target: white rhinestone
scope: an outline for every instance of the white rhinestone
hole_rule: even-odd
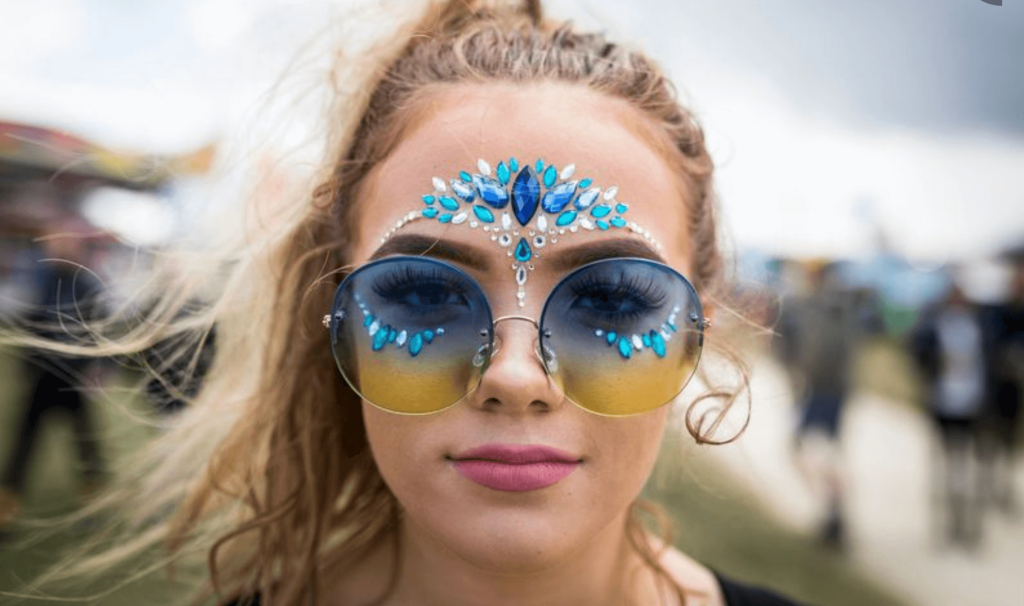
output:
[[[471,228],[475,228],[478,227],[479,223],[475,220],[470,222],[469,224]]]
[[[516,280],[517,284],[521,286],[525,284],[527,277],[526,269],[520,265],[516,270]]]
[[[570,178],[575,172],[575,168],[576,168],[574,164],[569,164],[563,168],[560,174],[560,179],[565,180]]]
[[[526,294],[525,292],[521,290],[522,291],[517,292],[517,298],[521,299],[525,299]]]
[[[479,159],[477,165],[478,169],[482,175],[486,176],[490,176],[491,172],[491,168],[489,164],[483,159]]]
[[[369,336],[373,336],[379,331],[380,327],[380,323],[377,319],[371,324],[368,329]]]
[[[592,230],[595,228],[595,224],[587,218],[580,218],[578,221],[581,227],[587,230]]]
[[[578,229],[578,227],[577,225],[573,225],[568,229],[573,233],[577,233]]]
[[[468,213],[464,211],[460,212],[453,216],[451,223],[457,225],[465,222],[468,218]]]
[[[536,235],[536,234],[535,230],[532,230],[532,229],[528,231],[528,236],[530,236],[531,237]]]
[[[493,235],[490,237],[491,241],[496,241],[498,237]]]
[[[547,231],[548,227],[548,222],[546,216],[542,215],[538,217],[536,225],[538,230],[541,232]]]
[[[664,341],[666,341],[666,342],[671,340],[671,333],[668,329],[663,327],[659,331]]]
[[[402,347],[405,343],[407,339],[408,335],[406,330],[402,330],[397,336],[395,340],[395,345],[398,347]]]
[[[610,200],[614,198],[618,192],[618,186],[611,186],[604,192],[603,196],[605,200]]]
[[[435,190],[442,192],[447,191],[447,188],[443,180],[438,177],[433,177],[432,180]]]
[[[440,336],[441,335],[445,334],[445,329],[442,327],[438,327],[435,331],[436,334]]]
[[[514,236],[519,236],[520,234],[520,230],[516,229],[512,232]]]
[[[566,230],[564,229],[559,229],[558,231],[559,235],[564,235],[566,232]]]
[[[464,199],[472,199],[474,196],[472,189],[457,180],[453,179],[450,182],[452,190],[460,197]]]
[[[633,334],[631,340],[633,345],[636,350],[639,351],[643,349],[643,342],[640,336]]]
[[[595,336],[600,337],[601,337],[604,335],[604,331],[600,329],[596,329],[595,332]]]
[[[512,225],[512,221],[511,217],[509,213],[506,212],[502,214],[501,221],[501,227],[505,230],[511,229]]]
[[[546,238],[543,236],[536,236],[533,240],[534,246],[539,249],[544,247],[546,243]]]
[[[498,241],[500,245],[506,247],[510,245],[512,239],[510,235],[506,233],[499,236]]]
[[[552,244],[557,243],[557,239],[552,237],[550,241]]]

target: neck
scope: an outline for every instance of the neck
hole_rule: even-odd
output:
[[[411,604],[419,606],[458,606],[474,604],[537,606],[608,605],[628,602],[627,595],[636,598],[637,590],[629,580],[646,577],[634,574],[641,562],[626,539],[624,515],[610,524],[583,547],[554,564],[520,572],[509,572],[488,570],[466,560],[408,521],[402,524],[398,560],[400,580],[390,603]]]

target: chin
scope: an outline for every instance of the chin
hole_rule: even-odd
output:
[[[564,561],[583,546],[597,529],[581,523],[579,516],[553,516],[538,512],[512,512],[504,511],[446,521],[429,529],[433,537],[459,558],[483,570],[508,574],[528,574],[549,569]]]

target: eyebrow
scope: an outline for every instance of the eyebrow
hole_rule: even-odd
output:
[[[653,247],[645,242],[631,239],[615,239],[590,242],[570,248],[564,248],[544,254],[553,271],[564,272],[600,260],[625,257],[642,258],[661,263],[667,263],[663,256]]]
[[[481,249],[473,246],[436,237],[416,234],[401,234],[392,237],[372,254],[371,261],[394,255],[428,256],[433,258],[444,259],[484,272],[488,271],[490,264],[486,261],[487,253]]]

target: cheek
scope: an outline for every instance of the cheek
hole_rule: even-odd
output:
[[[422,477],[416,470],[427,455],[428,447],[421,442],[430,433],[422,429],[422,418],[398,415],[382,411],[369,404],[363,403],[363,410],[368,442],[378,468],[384,480],[395,494],[399,494],[416,489],[417,480]]]
[[[642,488],[652,470],[659,451],[664,429],[670,407],[664,406],[651,412],[632,417],[618,418],[600,418],[601,426],[598,430],[600,445],[599,449],[602,466],[607,472],[610,480],[617,485],[612,489],[634,499]]]

